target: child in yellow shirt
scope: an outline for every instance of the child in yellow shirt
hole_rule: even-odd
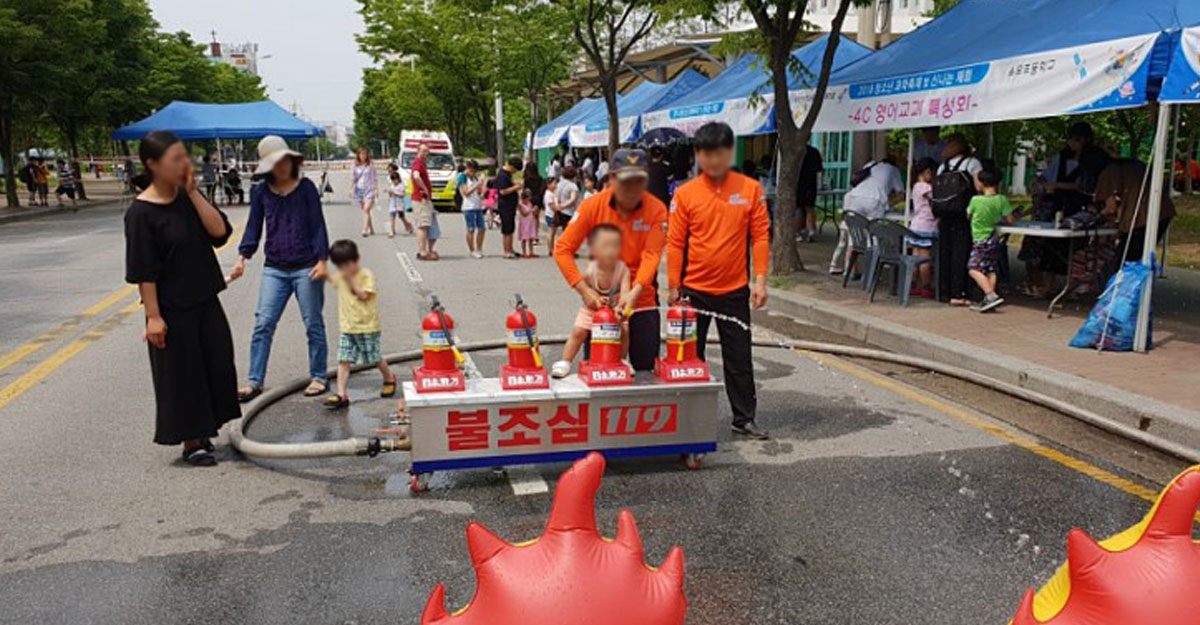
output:
[[[356,243],[344,239],[333,242],[329,252],[329,258],[339,271],[329,279],[337,290],[340,334],[337,355],[338,364],[337,379],[337,392],[327,398],[325,405],[330,409],[341,409],[347,407],[350,402],[347,392],[347,383],[351,366],[355,364],[374,364],[383,375],[384,381],[381,397],[391,397],[396,393],[397,378],[382,357],[380,328],[376,287],[373,273],[359,264],[360,259]]]

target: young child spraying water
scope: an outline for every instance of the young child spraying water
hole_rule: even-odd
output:
[[[356,244],[352,241],[343,239],[334,242],[329,251],[329,258],[338,270],[337,275],[329,278],[337,290],[340,333],[337,355],[338,364],[337,379],[337,392],[326,399],[326,408],[339,409],[347,407],[351,403],[346,389],[351,366],[355,364],[376,365],[384,378],[381,397],[391,397],[396,393],[397,378],[382,358],[380,326],[378,312],[378,299],[373,272],[359,265],[359,255]]]
[[[621,295],[628,293],[631,287],[631,278],[628,270],[621,258],[622,233],[616,226],[602,223],[594,227],[588,234],[588,246],[591,259],[584,274],[584,280],[605,298],[606,305],[615,305]],[[585,306],[579,310],[569,337],[564,347],[562,358],[552,366],[551,373],[554,378],[563,378],[571,373],[572,362],[590,333],[592,326],[593,311]],[[628,332],[623,323],[622,334],[622,355],[626,353],[628,346],[627,340]],[[623,316],[629,311],[615,311]]]

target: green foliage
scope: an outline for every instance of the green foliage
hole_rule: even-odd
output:
[[[529,130],[527,116],[514,112],[538,105],[549,87],[567,76],[572,53],[569,26],[560,8],[534,0],[360,0],[367,31],[358,39],[361,49],[379,61],[386,61],[380,69],[368,70],[356,109],[356,131],[362,136],[384,133],[393,140],[400,128],[442,128],[462,148],[479,148],[490,154],[495,152],[494,97],[499,91],[506,103],[506,137],[514,134],[522,139]],[[402,93],[416,83],[417,93]],[[401,85],[392,91],[388,86]]]
[[[209,102],[238,102],[264,99],[265,93],[259,78],[210,61],[187,34],[159,34],[146,0],[4,0],[0,5],[0,156],[11,165],[15,153],[34,146],[62,148],[77,155],[81,144],[90,149],[104,148],[111,128],[138,119],[176,99]],[[10,205],[16,202],[15,194],[7,195]]]
[[[398,140],[400,132],[405,129],[438,129],[446,126],[441,104],[427,86],[427,78],[423,72],[411,68],[409,64],[400,62],[387,62],[381,69],[366,68],[363,73],[363,88],[354,106],[355,116],[355,135],[359,141],[369,145],[377,145],[380,140],[394,143]],[[452,140],[457,144],[462,137],[451,133]]]

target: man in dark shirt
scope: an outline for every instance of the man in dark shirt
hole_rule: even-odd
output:
[[[497,209],[501,222],[501,231],[503,242],[503,252],[505,258],[514,259],[518,257],[513,248],[513,235],[515,231],[517,206],[522,185],[514,181],[513,174],[522,168],[523,163],[520,158],[512,157],[504,164],[496,178],[495,188],[499,191]]]

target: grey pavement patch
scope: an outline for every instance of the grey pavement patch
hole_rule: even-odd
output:
[[[1047,367],[854,311],[808,296],[788,291],[771,289],[772,306],[778,311],[812,323],[821,328],[888,350],[925,358],[977,372],[1065,401],[1164,438],[1200,448],[1200,412],[1177,406],[1146,396],[1089,380]]]

